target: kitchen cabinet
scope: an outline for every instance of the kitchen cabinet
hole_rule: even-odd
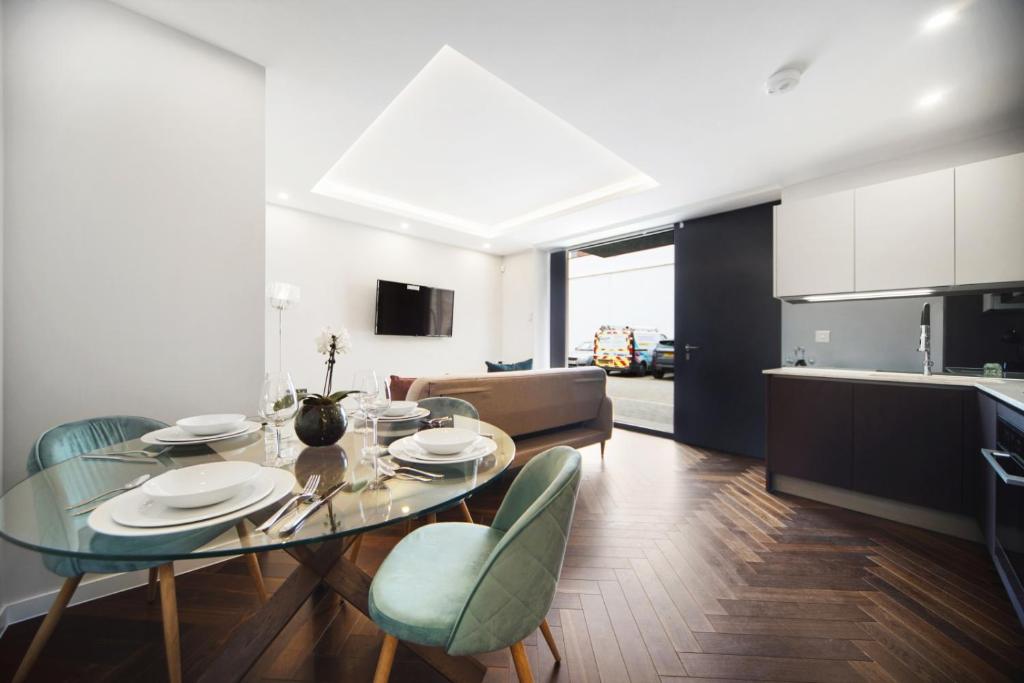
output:
[[[956,229],[955,242],[956,284],[1002,283],[1024,281],[1024,154],[1016,154],[957,167],[955,171],[955,213]]]
[[[850,190],[799,201],[786,202],[777,208],[775,230],[775,277],[776,297],[790,296],[854,291],[854,192]]]
[[[768,413],[766,467],[773,474],[781,474],[849,489],[852,482],[852,458],[853,454],[852,417],[853,384],[846,382],[770,377],[767,406]]]
[[[855,279],[856,291],[869,291],[952,286],[954,282],[954,219],[954,169],[946,169],[861,188],[855,190]]]
[[[853,415],[854,442],[852,488],[865,493],[950,512],[963,512],[964,420],[964,397],[975,397],[975,389],[860,383],[854,386]]]

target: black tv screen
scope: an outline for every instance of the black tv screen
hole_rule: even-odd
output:
[[[378,280],[377,289],[375,333],[379,335],[398,335],[448,337],[452,336],[453,322],[454,292],[450,290],[390,281]]]

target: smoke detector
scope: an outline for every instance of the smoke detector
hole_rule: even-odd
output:
[[[778,71],[771,75],[765,83],[766,92],[771,95],[776,95],[785,94],[795,89],[799,83],[802,73],[799,69],[793,68],[786,68]]]

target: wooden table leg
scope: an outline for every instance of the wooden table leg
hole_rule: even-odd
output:
[[[173,564],[160,565],[158,569],[161,607],[168,676],[170,683],[181,683],[182,678],[180,648],[180,636]]]
[[[467,523],[473,524],[474,522],[472,515],[467,505],[465,500],[460,502],[460,511],[462,514],[464,521]]]
[[[13,678],[13,683],[20,683],[25,680],[56,627],[66,607],[73,595],[82,578],[82,574],[65,580],[57,596],[36,633]]]

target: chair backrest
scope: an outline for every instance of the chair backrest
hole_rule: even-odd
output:
[[[498,650],[520,641],[536,629],[548,612],[554,595],[564,556],[582,471],[580,453],[568,446],[558,446],[536,456],[524,466],[506,495],[492,526],[505,533],[485,563],[454,627],[446,648],[450,654],[471,654]]]
[[[67,423],[49,429],[40,436],[34,445],[27,464],[29,474],[33,474],[78,455],[122,442],[138,438],[148,432],[167,427],[167,424],[150,418],[129,416],[108,416]]]
[[[465,400],[453,397],[441,396],[426,398],[419,400],[418,405],[423,408],[430,410],[429,418],[434,419],[445,417],[461,416],[474,419],[479,421],[479,414],[476,408],[469,402]]]

